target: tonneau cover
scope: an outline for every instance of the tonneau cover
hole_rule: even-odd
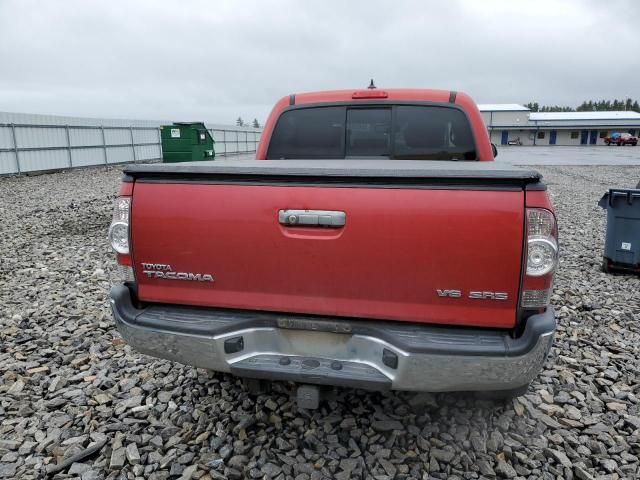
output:
[[[493,162],[461,161],[341,160],[225,160],[163,164],[139,164],[127,165],[124,169],[125,174],[140,179],[165,179],[169,181],[177,179],[200,179],[234,181],[269,181],[280,180],[284,182],[299,180],[306,181],[352,182],[429,183],[436,181],[447,183],[475,183],[523,185],[538,183],[543,176],[538,172]]]

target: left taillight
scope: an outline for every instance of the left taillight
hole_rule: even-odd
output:
[[[118,196],[114,206],[113,218],[109,229],[108,236],[111,246],[116,253],[117,266],[113,277],[113,281],[118,283],[134,281],[134,275],[132,265],[130,242],[130,228],[131,196]]]

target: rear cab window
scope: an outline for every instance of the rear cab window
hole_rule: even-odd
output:
[[[316,106],[295,108],[284,112],[279,118],[270,141],[266,159],[305,159],[378,158],[428,160],[478,160],[470,124],[464,112],[454,107],[427,105],[378,105],[356,106]]]

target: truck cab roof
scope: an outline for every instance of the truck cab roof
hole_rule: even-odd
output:
[[[403,89],[366,88],[366,89],[333,90],[314,92],[294,93],[281,98],[276,104],[266,122],[256,154],[256,159],[279,158],[311,158],[310,155],[288,148],[282,153],[278,148],[276,153],[270,149],[279,120],[293,110],[321,107],[329,109],[386,108],[396,110],[401,108],[406,111],[408,107],[431,107],[439,111],[448,111],[465,119],[461,122],[457,121],[459,138],[474,138],[464,142],[474,148],[459,149],[451,155],[455,160],[463,159],[485,161],[493,161],[494,155],[483,120],[476,104],[466,93],[449,90],[425,89],[421,88]],[[372,156],[394,156],[393,147],[386,148],[382,153],[378,152],[382,141],[394,143],[400,137],[399,143],[410,147],[418,145],[417,149],[409,150],[395,157],[401,158],[439,160],[448,158],[437,158],[438,149],[430,148],[422,159],[420,146],[431,146],[428,138],[420,138],[419,132],[408,132],[412,138],[405,138],[404,134],[397,135],[399,124],[390,119],[396,117],[394,112],[381,122],[386,130],[390,130],[388,138],[383,138],[379,131],[369,135],[371,142],[366,146],[371,150],[376,150]],[[328,118],[324,118],[324,131],[318,131],[318,141],[324,145],[331,145],[337,142],[340,128],[329,128],[329,126],[345,127]],[[363,155],[362,153],[350,154],[343,141],[331,155],[324,155],[319,151],[319,158],[349,157]],[[314,135],[309,122],[298,118],[294,119],[290,118],[290,122],[307,131],[294,135]],[[374,119],[363,122],[368,124],[370,129],[376,125]],[[321,141],[320,137],[333,137],[335,141]],[[351,122],[348,118],[346,123],[359,124],[358,119]],[[434,120],[442,125],[447,123],[443,120]],[[289,126],[285,129],[292,134],[293,130]],[[361,137],[365,137],[367,133],[359,132]],[[431,115],[425,115],[422,119],[428,119]],[[308,138],[303,142],[309,146]],[[347,126],[347,133],[352,130]]]
[[[365,100],[370,99],[385,99],[389,101],[413,101],[434,102],[438,103],[449,102],[456,99],[459,94],[466,97],[466,95],[455,91],[435,89],[419,89],[399,88],[385,89],[380,88],[368,89],[348,89],[295,93],[286,98],[293,101],[295,105],[314,103],[345,102],[351,102],[355,99]]]

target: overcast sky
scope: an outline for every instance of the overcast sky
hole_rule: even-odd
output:
[[[545,0],[339,1],[325,0],[287,1],[87,0],[0,0],[0,111],[143,119],[194,120],[233,123],[238,116],[263,123],[274,101],[288,93],[324,89],[366,87],[372,76],[379,87],[428,87],[461,90],[470,94],[480,103],[524,103],[528,101],[575,106],[585,99],[640,96],[640,1],[636,0]]]

